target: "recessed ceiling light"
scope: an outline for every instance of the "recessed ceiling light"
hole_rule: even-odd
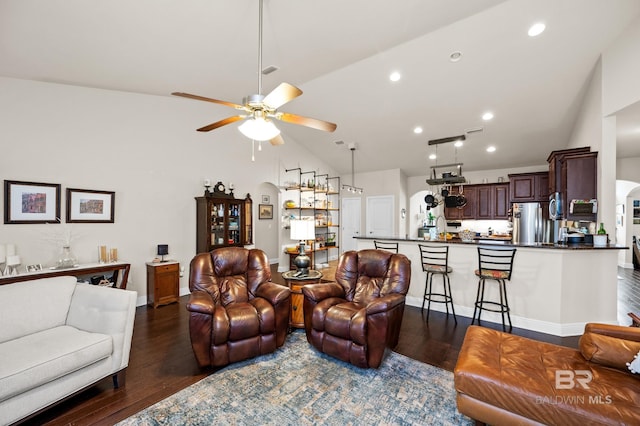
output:
[[[485,121],[488,121],[494,118],[494,114],[491,112],[486,112],[482,115],[482,119]]]
[[[454,145],[454,146],[458,148],[458,147],[462,147],[463,146],[463,142],[459,140],[455,142]]]
[[[435,160],[437,158],[436,154],[430,154],[429,157],[430,160]]]
[[[491,146],[487,147],[486,151],[490,153],[494,152],[496,151],[496,147],[494,146]]]
[[[423,131],[422,127],[418,126],[416,127],[415,127],[413,131],[414,131],[415,134],[421,134]]]
[[[462,52],[458,51],[455,51],[450,54],[450,61],[453,62],[457,62],[461,60],[462,56]]]
[[[544,23],[541,22],[533,24],[530,28],[529,27],[528,34],[530,37],[534,37],[539,35],[544,31],[546,27]]]
[[[389,75],[389,79],[393,82],[396,82],[400,80],[401,76],[399,72],[395,71]]]

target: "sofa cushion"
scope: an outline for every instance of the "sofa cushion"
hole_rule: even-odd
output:
[[[580,351],[586,360],[622,370],[626,372],[628,371],[627,363],[631,362],[636,354],[640,351],[640,342],[632,341],[590,332],[585,332],[581,337],[579,343]]]
[[[0,285],[0,300],[2,304],[0,311],[0,343],[65,324],[71,299],[76,287],[77,278],[70,276],[63,276],[16,283],[12,284]]]
[[[2,401],[80,369],[110,356],[113,350],[112,338],[108,335],[97,333],[91,333],[68,326],[60,326],[11,340],[0,344],[0,401]]]

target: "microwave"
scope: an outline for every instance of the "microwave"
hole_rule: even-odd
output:
[[[560,192],[555,192],[550,195],[549,200],[549,219],[554,220],[558,220],[562,219],[562,198]]]

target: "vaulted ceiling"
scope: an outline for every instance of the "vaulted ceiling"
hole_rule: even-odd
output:
[[[338,123],[334,134],[278,122],[287,143],[300,143],[343,173],[350,171],[351,159],[347,144],[356,143],[358,172],[398,168],[410,176],[425,175],[434,161],[427,158],[435,150],[426,141],[473,131],[462,148],[455,150],[451,144],[438,146],[439,163],[461,161],[469,171],[545,164],[548,152],[566,146],[591,75],[600,55],[640,13],[639,0],[399,0],[394,2],[377,0],[264,0],[263,66],[278,66],[278,70],[263,77],[265,94],[284,80],[301,88],[304,94],[280,109]],[[243,97],[257,92],[258,0],[0,0],[0,76],[166,96],[179,90],[241,104]],[[621,156],[640,156],[639,111],[637,107],[619,115]],[[203,103],[213,122],[235,113],[221,105]],[[527,36],[528,27],[542,20],[547,30],[538,37]],[[215,130],[206,135],[212,143],[227,143]],[[185,123],[185,131],[192,131],[208,122]],[[388,75],[395,70],[401,74],[401,80],[391,83]],[[486,123],[480,116],[490,110],[495,117]],[[463,54],[456,63],[449,58],[454,51]],[[488,145],[496,146],[494,154],[485,152]],[[417,125],[424,129],[420,135],[412,131]],[[175,97],[176,103],[194,101]]]

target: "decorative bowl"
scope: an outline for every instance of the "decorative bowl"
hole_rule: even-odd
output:
[[[473,242],[474,240],[475,232],[474,232],[470,230],[467,229],[460,231],[459,234],[460,239],[464,242]]]

